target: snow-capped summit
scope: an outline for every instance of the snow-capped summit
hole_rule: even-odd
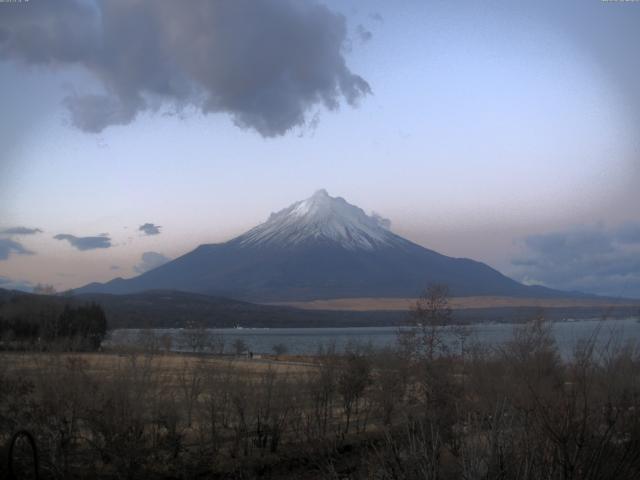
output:
[[[370,215],[339,197],[332,197],[323,189],[311,196],[271,215],[266,222],[225,243],[201,245],[192,251],[161,266],[130,279],[116,279],[104,284],[91,284],[75,291],[79,293],[133,293],[148,290],[174,290],[217,295],[260,302],[366,297],[416,297],[428,285],[436,283],[448,285],[453,295],[464,296],[472,295],[531,296],[542,297],[562,294],[547,289],[522,285],[484,264],[469,259],[448,257],[411,242],[391,232],[386,221],[375,214]]]
[[[280,211],[272,214],[266,222],[255,227],[237,239],[242,245],[288,247],[297,246],[309,243],[337,244],[347,249],[360,249],[371,250],[398,242],[400,238],[390,232],[384,225],[384,220],[377,216],[369,216],[362,209],[350,204],[341,197],[332,197],[322,188],[305,200],[299,201]]]

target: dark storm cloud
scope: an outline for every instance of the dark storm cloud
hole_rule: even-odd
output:
[[[8,228],[0,231],[0,234],[11,235],[31,235],[44,232],[38,228],[16,227],[11,227],[13,228]]]
[[[82,251],[88,250],[109,248],[112,246],[110,237],[106,234],[102,234],[97,236],[79,237],[68,234],[58,234],[52,238],[59,240],[66,240],[75,248]]]
[[[636,224],[627,224],[619,228],[609,229],[602,227],[578,228],[565,231],[527,237],[524,241],[526,252],[524,256],[513,261],[521,279],[530,283],[538,283],[565,290],[575,290],[606,295],[640,297],[640,236]]]
[[[34,252],[28,250],[21,244],[9,238],[0,238],[0,260],[7,260],[10,254],[15,254],[30,255],[34,253]]]
[[[0,59],[15,59],[34,65],[83,67],[102,83],[105,92],[91,95],[75,94],[64,99],[74,125],[88,132],[100,132],[109,125],[128,124],[142,111],[155,110],[161,104],[177,109],[191,104],[204,113],[226,112],[239,127],[254,129],[267,138],[282,135],[292,128],[305,124],[307,114],[319,103],[331,110],[336,109],[343,98],[351,106],[371,91],[368,83],[347,68],[343,54],[347,31],[345,18],[312,1],[286,0],[245,0],[223,1],[194,0],[187,3],[173,0],[117,0],[89,2],[59,0],[55,2],[36,2],[5,9],[0,20]]]
[[[154,224],[152,223],[145,223],[138,228],[138,230],[144,232],[145,235],[156,235],[161,233],[160,230],[162,227]]]
[[[169,258],[157,252],[150,251],[142,254],[141,261],[140,263],[134,266],[134,271],[141,274],[151,270],[160,266],[170,261]]]

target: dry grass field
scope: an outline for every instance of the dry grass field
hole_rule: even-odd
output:
[[[186,369],[192,369],[195,365],[205,370],[231,369],[239,375],[246,376],[259,376],[267,372],[273,372],[284,375],[291,375],[307,373],[315,368],[310,361],[307,365],[298,358],[283,356],[281,361],[269,356],[253,360],[247,359],[243,356],[221,356],[171,353],[151,355],[126,353],[78,353],[62,352],[58,353],[40,352],[0,352],[0,361],[3,365],[3,371],[28,377],[42,371],[43,367],[58,364],[65,364],[71,362],[82,362],[85,373],[106,378],[134,363],[150,363],[154,371],[164,379],[165,385],[173,383],[176,377]]]
[[[590,299],[561,298],[557,299],[524,298],[489,296],[473,296],[471,297],[451,297],[449,302],[452,309],[500,308],[505,307],[560,308],[575,307],[589,307],[606,309],[616,307],[640,307],[640,300]],[[417,298],[343,298],[339,299],[333,299],[293,302],[285,302],[271,303],[271,305],[279,305],[311,310],[362,311],[409,311],[416,302]]]
[[[368,362],[353,393],[348,383],[344,385],[346,402],[342,402],[338,383],[342,360],[280,356],[266,356],[250,359],[243,356],[222,356],[134,351],[117,352],[0,352],[0,450],[6,447],[11,432],[26,430],[36,437],[44,478],[86,477],[96,467],[103,478],[188,478],[203,469],[217,475],[280,460],[280,452],[298,452],[301,440],[310,449],[315,442],[335,441],[375,430],[379,424],[370,409],[363,409],[363,395],[371,369]],[[346,367],[342,382],[349,381],[350,370]],[[29,455],[23,455],[22,460],[29,470]],[[5,473],[0,462],[0,478]]]
[[[640,351],[635,344],[609,344],[601,348],[589,340],[579,346],[570,360],[561,360],[548,324],[539,319],[516,328],[513,339],[496,350],[462,342],[456,350],[446,349],[438,332],[427,324],[404,334],[394,350],[352,350],[339,355],[328,351],[315,357],[245,358],[138,351],[89,353],[23,352],[0,352],[0,450],[6,449],[12,433],[22,429],[32,433],[38,446],[41,478],[162,479],[210,478],[214,479],[407,480],[439,479],[608,480],[636,480],[640,475]],[[23,473],[31,468],[28,445],[22,444],[16,456]],[[0,479],[7,475],[6,467],[0,463]]]

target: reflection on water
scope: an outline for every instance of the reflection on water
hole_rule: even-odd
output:
[[[216,350],[223,346],[226,353],[232,353],[238,340],[242,340],[249,350],[255,353],[272,353],[274,346],[284,344],[290,354],[315,354],[320,347],[335,346],[336,351],[343,351],[351,344],[370,345],[374,347],[394,346],[397,338],[398,327],[353,327],[351,328],[285,328],[263,329],[206,329],[211,341],[217,344]],[[552,330],[562,356],[569,356],[580,339],[584,340],[596,334],[600,345],[612,341],[622,343],[630,341],[640,342],[640,323],[635,318],[603,320],[598,319],[560,322],[552,324]],[[127,346],[138,345],[146,339],[155,338],[160,349],[164,344],[175,351],[186,351],[195,350],[188,337],[193,337],[194,331],[186,331],[182,329],[156,329],[152,330],[120,329],[112,331],[107,344],[113,346]],[[477,324],[470,326],[471,335],[467,341],[479,343],[488,346],[498,346],[512,338],[513,331],[517,324]],[[448,327],[443,327],[446,337],[450,343],[454,343],[454,335]]]

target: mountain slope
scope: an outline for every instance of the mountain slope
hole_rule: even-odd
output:
[[[79,289],[75,293],[93,292],[121,294],[156,289],[167,289],[226,296],[254,301],[276,301],[358,297],[416,297],[429,283],[447,284],[454,296],[489,295],[542,297],[566,296],[566,294],[540,287],[525,286],[503,275],[485,264],[468,259],[447,257],[413,243],[389,231],[378,217],[366,215],[364,211],[340,198],[331,197],[323,189],[310,197],[274,214],[264,223],[225,243],[200,246],[182,257],[132,279],[116,279],[104,284],[91,284]]]

